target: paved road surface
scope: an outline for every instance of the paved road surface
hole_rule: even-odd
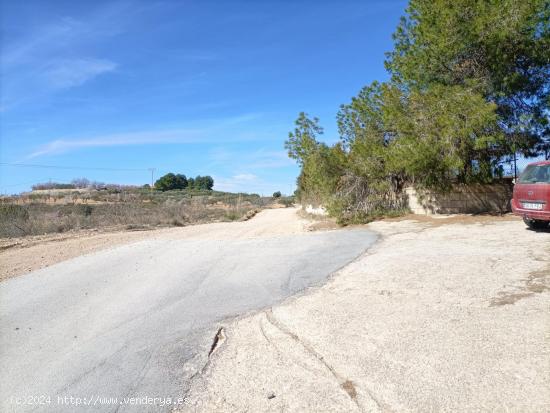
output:
[[[147,397],[175,398],[183,395],[190,377],[204,365],[215,333],[225,319],[270,305],[313,284],[320,283],[331,273],[357,257],[374,242],[375,235],[365,230],[343,230],[307,233],[298,229],[302,223],[291,209],[266,211],[253,220],[243,223],[209,225],[182,230],[182,236],[158,237],[80,257],[0,283],[0,354],[2,411],[73,411],[76,403],[96,403],[96,406],[83,406],[79,411],[169,411],[174,406],[132,406],[119,404],[124,397]],[[119,400],[101,400],[97,397]]]

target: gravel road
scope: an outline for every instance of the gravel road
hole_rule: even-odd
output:
[[[297,217],[295,209],[266,210],[252,220],[240,223],[211,224],[149,234],[147,239],[71,259],[0,283],[0,350],[2,411],[73,411],[78,404],[81,411],[170,411],[176,399],[185,393],[190,378],[205,367],[217,331],[230,318],[272,305],[309,286],[323,282],[327,276],[363,253],[377,239],[373,233],[365,229],[306,232],[307,222]],[[143,397],[158,398],[150,403]],[[223,339],[223,332],[216,337]]]

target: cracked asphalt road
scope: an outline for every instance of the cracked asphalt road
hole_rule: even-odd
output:
[[[269,306],[309,286],[323,282],[328,275],[356,258],[375,241],[376,235],[364,229],[306,232],[307,223],[297,216],[294,209],[266,210],[250,221],[230,224],[211,224],[151,235],[149,239],[82,256],[8,280],[0,284],[0,352],[2,411],[74,411],[75,405],[63,397],[80,398],[79,411],[170,411],[171,405],[121,405],[108,398],[141,397],[177,398],[184,394],[190,378],[204,366],[214,336],[222,320]],[[40,396],[49,397],[50,403],[35,404],[49,399],[28,400]]]

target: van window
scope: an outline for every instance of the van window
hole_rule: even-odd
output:
[[[550,165],[530,165],[524,171],[519,178],[519,183],[550,183]]]

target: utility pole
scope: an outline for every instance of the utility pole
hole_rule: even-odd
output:
[[[152,194],[154,183],[154,173],[156,169],[157,168],[147,168],[150,170],[151,174],[151,182],[150,191]]]

